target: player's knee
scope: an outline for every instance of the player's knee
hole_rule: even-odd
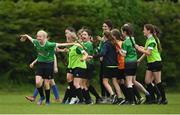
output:
[[[49,80],[45,80],[44,84],[45,88],[46,89],[50,89],[50,81]]]
[[[36,81],[36,87],[38,88],[42,86],[43,82],[43,80],[38,80],[40,81]]]
[[[44,85],[45,89],[50,89],[50,84],[46,84]]]
[[[55,82],[53,78],[51,81],[50,79],[50,84],[51,86],[55,85]]]

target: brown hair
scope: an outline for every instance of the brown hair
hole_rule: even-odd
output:
[[[116,44],[116,40],[113,36],[110,31],[106,31],[105,30],[104,35],[108,40],[110,40],[113,45],[116,46],[117,42]]]
[[[154,25],[154,32],[158,38],[159,36],[160,38],[160,35],[162,32],[158,27]]]
[[[66,30],[70,30],[68,31],[76,33],[76,30],[72,27],[67,27]]]
[[[83,29],[82,32],[84,32],[84,31],[88,33],[89,36],[93,35],[92,34],[91,30],[87,29]]]
[[[123,40],[122,36],[119,30],[118,29],[115,29],[111,30],[112,35],[118,40],[124,41]]]
[[[112,21],[109,19],[107,20],[104,21],[104,22],[110,29],[110,31],[113,27]]]
[[[121,27],[121,29],[123,32],[127,32],[125,33],[130,37],[132,37],[134,33],[133,34],[133,29],[131,25],[129,24],[125,24],[125,25]]]
[[[155,34],[156,31],[155,30],[154,25],[150,24],[145,24],[144,26],[146,29],[150,31],[150,32],[153,36],[154,37],[157,44],[158,51],[161,52],[162,50],[162,48],[160,42],[158,38]]]
[[[134,33],[133,32],[133,28],[131,24],[129,23],[125,24],[121,27],[121,29],[123,32],[127,32],[126,33],[129,37],[133,47],[135,48],[135,44],[132,39]]]

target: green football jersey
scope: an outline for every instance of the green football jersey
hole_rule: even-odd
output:
[[[147,62],[150,63],[157,61],[161,61],[161,57],[157,47],[157,44],[154,37],[153,36],[149,37],[146,41],[145,46],[145,50],[150,49],[151,49],[151,54],[147,56]]]
[[[57,43],[46,41],[47,42],[43,45],[41,45],[37,39],[33,39],[33,43],[35,48],[36,48],[37,53],[38,57],[37,55],[37,61],[40,62],[50,62],[54,61],[54,57],[56,44]]]
[[[126,53],[125,60],[125,62],[132,62],[137,61],[137,55],[136,50],[133,45],[130,39],[130,37],[125,37],[127,38],[123,41],[122,46],[123,51]],[[135,45],[135,42],[134,37],[131,37],[131,38]]]
[[[86,69],[87,68],[86,63],[86,61],[81,61],[81,59],[83,56],[82,51],[84,50],[75,45],[71,46],[69,49],[68,64],[68,68],[72,68],[73,69],[77,67]]]
[[[93,45],[92,42],[88,41],[86,42],[83,43],[83,44],[86,49],[86,51],[88,54],[89,55],[93,55],[94,53]],[[92,59],[87,63],[93,64],[93,59]]]

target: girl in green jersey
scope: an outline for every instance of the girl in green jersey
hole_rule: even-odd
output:
[[[41,30],[37,32],[37,34],[36,39],[34,39],[28,35],[27,34],[23,35],[20,36],[20,41],[24,42],[27,39],[34,44],[34,48],[35,47],[38,54],[37,59],[37,66],[35,79],[37,88],[41,98],[40,99],[38,103],[40,106],[45,98],[43,91],[43,80],[44,82],[45,91],[46,97],[46,104],[49,105],[50,101],[49,102],[50,94],[50,80],[51,80],[53,76],[54,66],[54,58],[55,50],[54,52],[55,47],[65,46],[69,45],[73,45],[77,43],[70,43],[72,44],[66,43],[56,43],[47,41],[47,38],[48,36],[46,32],[42,30]]]
[[[82,91],[81,89],[83,88],[82,81],[86,76],[86,67],[87,69],[86,63],[85,61],[88,55],[85,50],[82,49],[82,47],[79,47],[74,45],[69,48],[68,67],[68,71],[67,80],[68,80],[70,84],[71,82],[70,87],[70,93],[69,93],[72,97],[69,103],[70,104],[75,104],[76,102],[81,103],[83,103],[83,98]],[[74,42],[77,38],[75,31],[71,31],[73,30],[71,28],[67,28],[65,31],[66,36],[67,40],[68,43]]]
[[[126,24],[124,25],[123,25],[121,29],[122,35],[125,39],[123,42],[122,47],[122,55],[126,56],[125,57],[125,74],[126,78],[125,76],[127,91],[127,95],[128,99],[127,104],[129,104],[134,105],[135,103],[135,97],[134,99],[135,93],[135,89],[136,91],[137,92],[136,88],[134,87],[134,83],[136,80],[137,63],[137,56],[136,49],[134,47],[135,41],[133,35],[133,31],[132,26]]]
[[[162,61],[160,53],[161,46],[160,45],[159,39],[154,35],[155,31],[154,26],[151,24],[146,24],[145,23],[144,28],[143,32],[145,37],[146,35],[147,39],[145,45],[145,47],[140,46],[136,45],[137,50],[143,53],[139,60],[138,58],[139,63],[144,57],[147,57],[147,68],[145,78],[145,82],[147,85],[147,89],[152,95],[153,91],[153,88],[151,82],[152,84],[152,78],[153,78],[156,85],[160,92],[161,96],[161,97],[158,101],[159,104],[167,104],[168,102],[166,98],[165,91],[163,86],[161,82],[161,74],[162,66],[161,61]]]

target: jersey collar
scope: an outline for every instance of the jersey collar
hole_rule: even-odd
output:
[[[152,37],[153,37],[151,33],[150,35],[146,37],[149,39]]]
[[[44,47],[47,42],[47,40],[44,41],[46,42],[42,45],[42,43],[41,45],[39,41],[39,44],[42,48],[43,47]]]

